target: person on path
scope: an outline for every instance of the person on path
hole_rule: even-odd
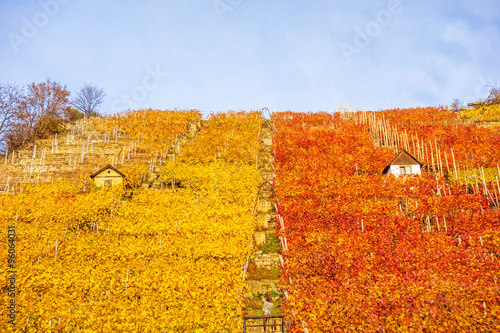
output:
[[[266,315],[271,315],[271,313],[273,306],[272,300],[270,295],[269,292],[267,292],[264,299],[262,312],[263,310],[265,316]],[[264,332],[266,332],[266,330],[267,318],[264,318]]]

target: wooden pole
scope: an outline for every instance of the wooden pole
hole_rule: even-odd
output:
[[[496,177],[497,189],[500,196],[500,186],[498,177]]]
[[[467,174],[467,165],[465,165],[463,170],[464,172],[464,180],[466,192],[466,196],[468,193],[468,189]]]
[[[384,120],[383,126],[384,124],[385,138],[385,144],[386,146],[390,145],[390,135],[388,125]]]
[[[486,195],[488,191],[487,189],[485,177],[484,169],[481,165],[481,174],[483,182],[484,192]]]
[[[380,124],[382,138],[381,145],[381,146],[385,146],[385,142],[386,138],[385,128],[383,123]]]
[[[404,147],[404,143],[403,145],[401,138],[402,140],[402,137],[400,138],[399,132],[397,128],[397,126],[395,126],[395,132],[396,140],[396,144],[399,148],[399,146]]]
[[[441,176],[444,176],[443,165],[441,154],[439,150],[436,152],[438,152],[439,164],[440,168],[440,172]]]
[[[420,151],[420,141],[418,139],[418,135],[417,133],[414,139],[413,138],[413,134],[412,137],[413,141],[416,143],[417,155],[420,161],[423,162],[424,162]]]
[[[128,289],[128,285],[129,273],[129,268],[127,268],[127,272],[126,283],[126,291]]]
[[[405,140],[407,149],[410,150],[410,144],[408,134],[406,130],[405,131]],[[414,152],[413,153],[415,156]]]
[[[435,142],[434,148],[435,146],[436,163],[438,168],[439,168],[439,159],[438,154],[437,143],[437,139],[433,140],[435,141],[434,144]]]
[[[428,163],[430,162],[428,149],[426,144],[424,142],[422,138],[422,145],[424,150],[424,154],[423,154],[425,159],[427,162]]]
[[[444,151],[445,158],[447,169],[448,174],[449,172],[449,165],[447,157],[447,155],[446,151]]]
[[[419,146],[419,152],[421,157],[421,161],[425,163],[426,164],[428,164],[426,158],[425,153],[424,155],[425,151],[422,143],[423,142],[419,140],[418,142]]]
[[[459,176],[457,172],[457,170],[454,154],[453,148],[451,149],[452,155],[453,163],[455,175],[456,180],[459,180]]]
[[[431,144],[430,143],[430,147],[431,153],[430,151],[431,156],[431,160],[433,169],[433,172],[436,172],[436,169],[434,159],[433,148]]]
[[[499,206],[499,202],[497,192],[497,190],[496,188],[493,183],[493,187],[492,185],[494,192],[497,205],[497,209]],[[498,181],[498,178],[497,179]]]
[[[473,167],[471,175],[474,175],[474,177],[476,188],[476,193],[480,192],[479,191],[479,188],[477,180],[477,177],[475,173],[475,169]]]

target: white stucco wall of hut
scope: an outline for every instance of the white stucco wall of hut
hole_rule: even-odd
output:
[[[421,170],[420,165],[416,164],[417,165],[411,165],[411,168],[412,174],[421,174]]]
[[[399,165],[391,165],[388,173],[396,176],[400,176],[401,174],[401,166]],[[411,174],[421,174],[421,169],[419,164],[412,164],[411,166],[410,164],[411,170]]]

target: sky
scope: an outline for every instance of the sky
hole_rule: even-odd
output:
[[[330,0],[223,0],[156,1],[102,0],[0,0],[0,83],[13,83],[23,86],[44,81],[49,78],[67,87],[73,98],[86,82],[105,90],[106,96],[100,112],[110,114],[130,109],[152,108],[159,109],[198,109],[204,114],[232,110],[259,110],[266,107],[272,112],[292,110],[297,112],[316,111],[336,112],[340,105],[375,111],[380,109],[449,105],[457,97],[465,103],[488,97],[489,91],[500,84],[500,6],[497,0],[418,1],[402,0],[377,1],[373,0],[344,1]]]

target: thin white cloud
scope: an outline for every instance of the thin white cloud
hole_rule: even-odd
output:
[[[474,31],[465,21],[458,21],[456,22],[452,22],[445,27],[442,33],[443,41],[457,44],[463,47],[463,48],[468,54],[473,55],[477,54],[486,48],[490,48],[494,39],[498,40],[497,36],[498,32],[490,27],[483,27],[478,31]]]

